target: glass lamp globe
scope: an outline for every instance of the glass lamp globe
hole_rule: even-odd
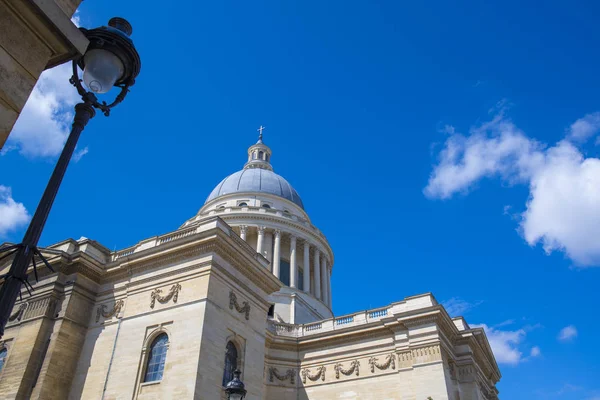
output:
[[[240,379],[241,371],[235,369],[234,374],[234,379],[227,383],[225,391],[227,395],[228,400],[243,400],[247,392],[246,392],[244,383]]]
[[[108,92],[119,78],[121,78],[124,72],[124,66],[122,62],[116,55],[109,51],[102,49],[94,49],[87,52],[84,57],[85,65],[83,76],[84,83],[92,92],[101,94]]]

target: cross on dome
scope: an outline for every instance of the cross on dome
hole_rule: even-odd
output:
[[[257,130],[259,133],[259,138],[257,144],[260,143],[264,143],[262,142],[263,136],[263,131],[265,128],[265,127],[261,125]]]

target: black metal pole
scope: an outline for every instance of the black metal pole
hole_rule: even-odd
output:
[[[33,258],[41,234],[65,173],[81,133],[89,121],[95,114],[94,106],[87,101],[75,105],[75,114],[72,129],[40,202],[25,234],[23,240],[15,254],[12,264],[3,284],[0,289],[0,339],[4,334],[4,330],[13,307],[20,292],[22,281],[27,279],[27,270]]]

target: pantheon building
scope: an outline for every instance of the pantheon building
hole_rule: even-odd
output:
[[[430,293],[401,298],[385,307],[336,316],[331,312],[335,291],[330,282],[336,270],[334,254],[325,235],[312,222],[298,193],[288,181],[274,172],[271,162],[272,150],[260,139],[248,149],[248,158],[243,168],[222,180],[210,193],[202,208],[175,231],[141,240],[134,246],[114,252],[90,238],[68,239],[47,248],[56,274],[44,269],[31,295],[24,291],[23,298],[16,303],[0,347],[0,399],[183,399],[220,400],[226,398],[223,386],[233,378],[233,370],[239,369],[247,391],[246,400],[498,400],[497,382],[502,377],[483,329],[470,327],[463,317],[452,318]]]

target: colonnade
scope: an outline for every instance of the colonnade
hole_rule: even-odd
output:
[[[273,274],[280,279],[281,270],[280,265],[282,257],[287,258],[282,253],[282,236],[286,235],[289,241],[290,287],[298,289],[299,283],[298,247],[302,247],[303,253],[302,259],[303,263],[302,270],[303,277],[302,286],[303,291],[312,295],[330,307],[331,307],[331,266],[325,254],[315,244],[311,244],[309,240],[278,229],[272,229],[262,226],[253,226],[239,225],[240,236],[244,241],[248,241],[251,231],[256,230],[256,251],[263,256],[266,252],[265,245],[265,235],[270,232],[273,236],[273,244],[271,265]],[[312,264],[311,261],[311,249],[312,251]]]

